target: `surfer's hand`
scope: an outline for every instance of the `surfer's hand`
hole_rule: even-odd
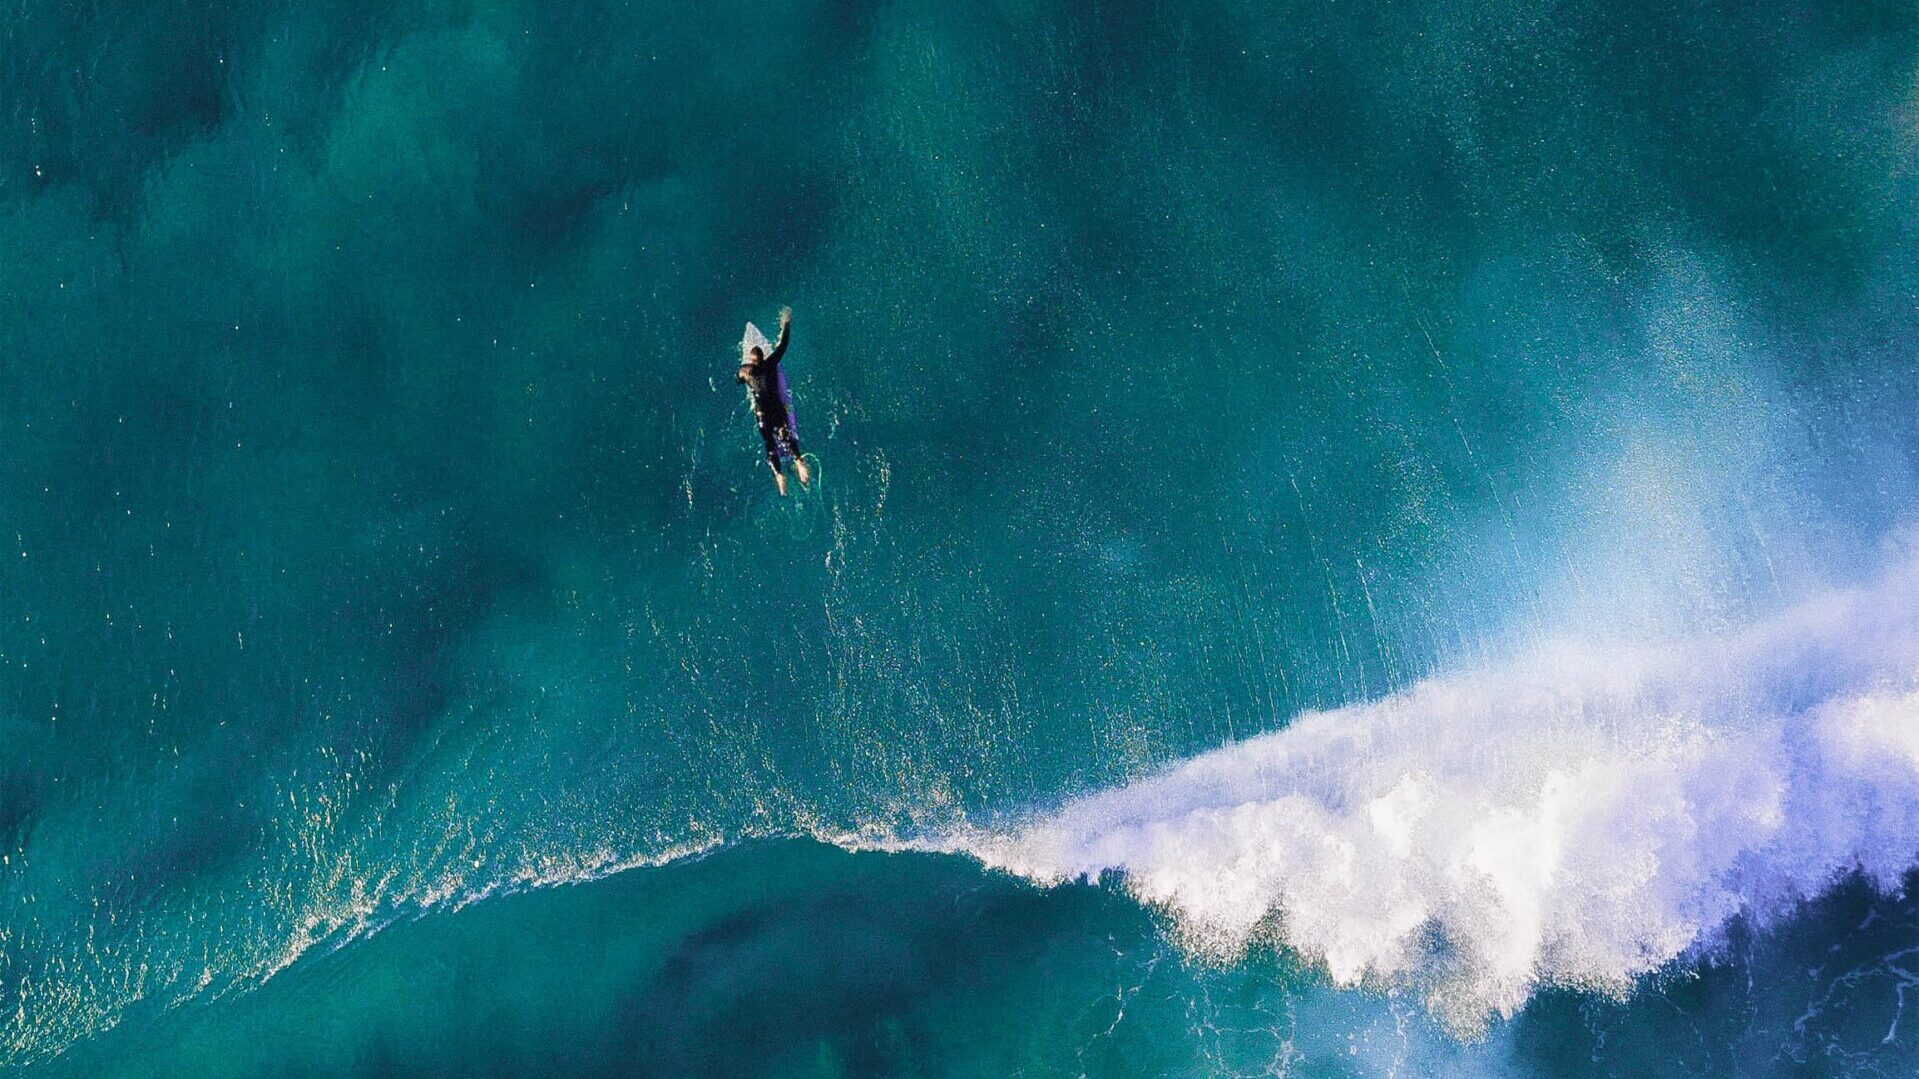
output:
[[[792,319],[792,310],[790,306],[786,306],[781,309],[779,316],[779,321],[782,328],[789,326]]]

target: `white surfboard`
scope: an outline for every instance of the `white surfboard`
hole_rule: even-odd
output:
[[[743,363],[750,356],[751,350],[756,347],[760,349],[763,355],[770,355],[773,346],[755,324],[749,321],[746,325],[740,348]]]

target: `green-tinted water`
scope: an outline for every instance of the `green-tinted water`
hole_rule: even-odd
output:
[[[806,1070],[1143,1074],[1222,1067],[1370,1074],[1406,1053],[1469,1071],[1631,1071],[1671,1033],[1646,1011],[1551,995],[1464,1048],[1417,1004],[1327,988],[1313,957],[1198,968],[1117,893],[1046,892],[927,856],[838,854],[781,841],[555,893],[499,896],[756,837],[913,838],[999,825],[1321,709],[1387,696],[1432,675],[1491,669],[1548,639],[1717,639],[1833,585],[1872,579],[1903,531],[1914,489],[1918,17],[1910,6],[1330,5],[531,4],[481,3],[23,5],[0,31],[0,432],[5,432],[0,643],[0,1063],[185,1074],[368,1071]],[[778,500],[731,372],[740,325],[797,308],[790,374],[820,490]],[[1788,1021],[1751,1043],[1718,1013],[1700,1026],[1699,1067],[1900,1071],[1911,1034],[1837,1051]],[[1903,659],[1850,680],[1780,664],[1761,695],[1801,710],[1833,693],[1906,687]],[[1861,952],[1858,1016],[1896,1007],[1897,933]],[[1496,775],[1535,743],[1521,726],[1482,763]],[[1893,817],[1915,803],[1891,780],[1861,797]]]

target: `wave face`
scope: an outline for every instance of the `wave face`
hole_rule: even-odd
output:
[[[1168,909],[1197,948],[1220,955],[1240,951],[1268,931],[1346,984],[1417,988],[1448,1022],[1470,1030],[1493,1015],[1511,1016],[1542,985],[1624,992],[1638,977],[1711,944],[1735,914],[1765,920],[1854,870],[1890,890],[1919,855],[1919,564],[1909,564],[1866,588],[1828,594],[1740,632],[1650,647],[1565,642],[1505,666],[1430,680],[1375,702],[1304,715],[1286,729],[1202,755],[1146,780],[1082,798],[1010,832],[967,834],[948,843],[1002,869],[1048,883],[1120,871],[1138,897]]]

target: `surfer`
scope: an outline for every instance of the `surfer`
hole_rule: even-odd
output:
[[[782,461],[790,460],[801,485],[809,486],[811,475],[798,442],[787,382],[778,366],[788,346],[792,313],[790,306],[780,311],[778,341],[770,347],[761,331],[749,321],[741,345],[741,363],[735,381],[745,384],[764,444],[766,458],[781,496],[788,494]]]

